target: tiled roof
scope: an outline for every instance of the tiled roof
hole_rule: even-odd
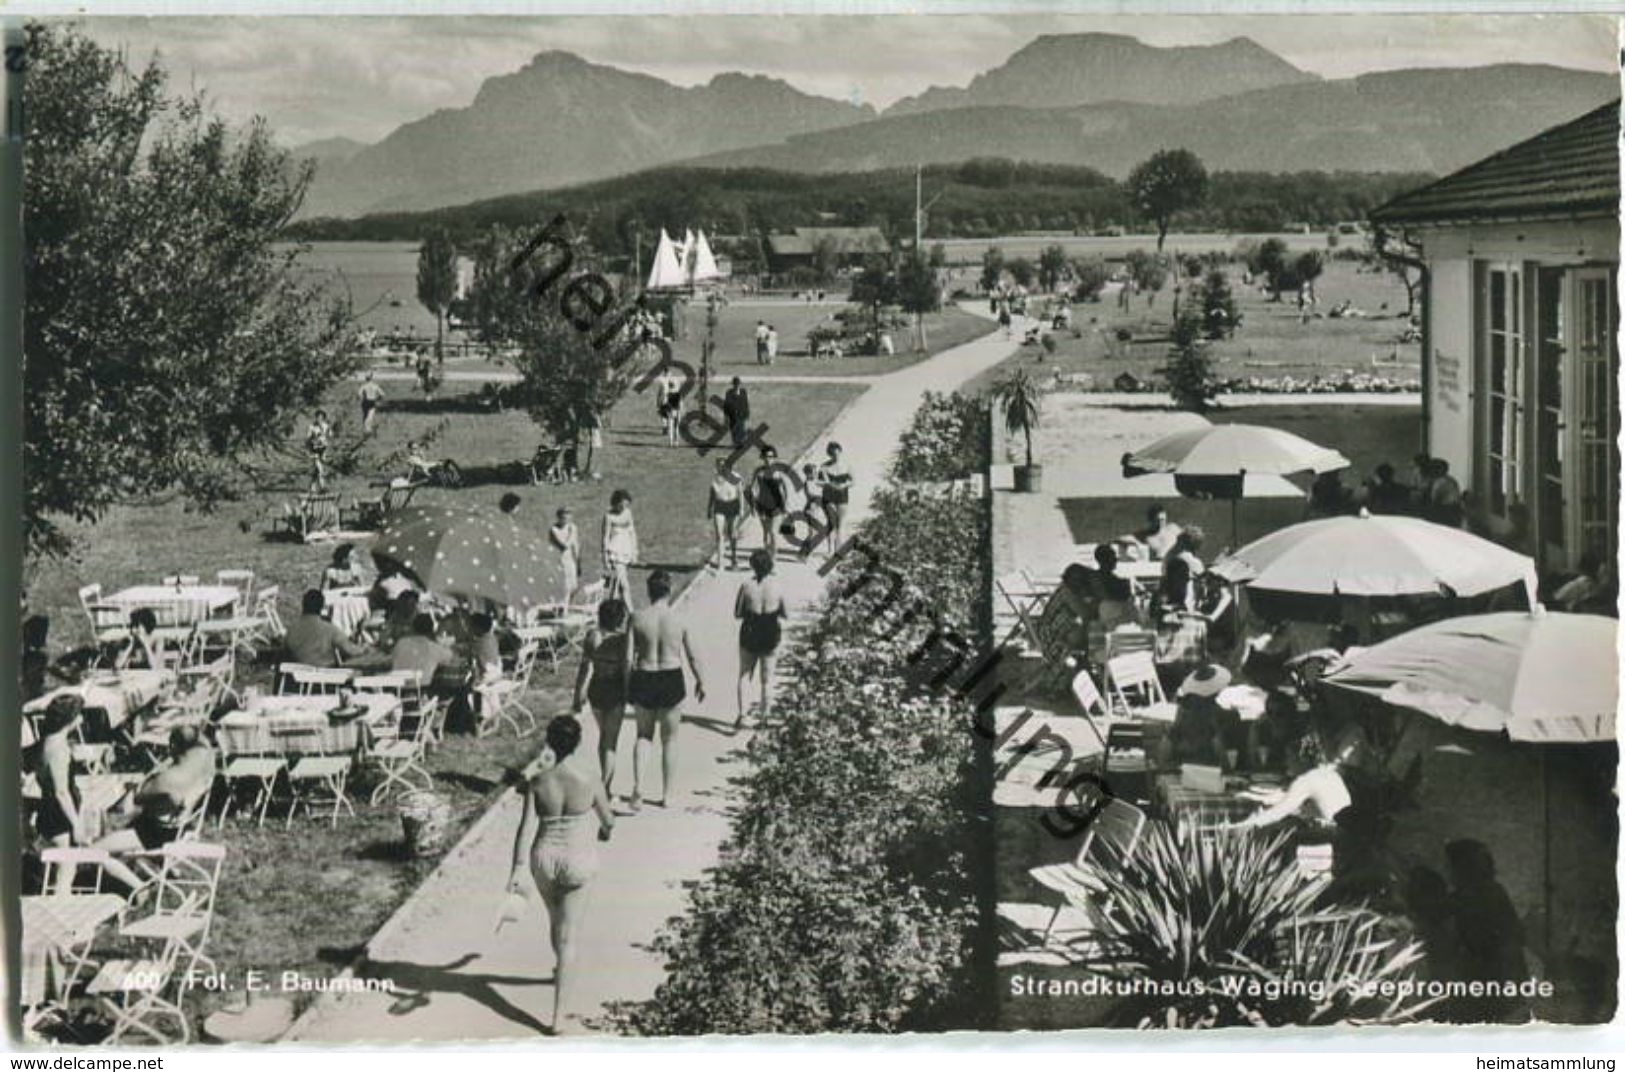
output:
[[[878,227],[865,226],[861,227],[799,227],[789,234],[773,234],[768,236],[768,242],[773,253],[777,255],[810,255],[817,240],[827,238],[832,241],[837,252],[846,253],[886,248],[886,242],[883,234]]]
[[[1617,100],[1576,119],[1543,132],[1424,187],[1401,196],[1371,212],[1372,221],[1385,224],[1450,223],[1512,219],[1617,215],[1619,196],[1619,134],[1620,106]]]

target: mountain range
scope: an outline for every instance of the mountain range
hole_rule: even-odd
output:
[[[1117,177],[1161,147],[1190,147],[1214,170],[1446,172],[1619,96],[1618,81],[1607,75],[1539,65],[1400,70],[1324,81],[1244,37],[1213,46],[1157,48],[1127,36],[1090,33],[1039,37],[964,87],[935,87],[877,114],[872,108],[803,93],[779,79],[728,72],[692,88],[585,60],[563,51],[542,52],[516,72],[486,79],[469,106],[439,111],[403,125],[372,146],[332,138],[294,150],[317,162],[317,174],[300,215],[304,218],[418,210],[593,181],[678,162],[704,168],[769,168],[808,173],[866,170],[990,157],[1084,165]]]

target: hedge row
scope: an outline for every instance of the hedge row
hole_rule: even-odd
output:
[[[987,464],[988,440],[988,412],[981,399],[952,393],[927,392],[909,427],[901,437],[890,475],[897,482],[924,482],[958,480],[985,471]]]
[[[975,1026],[979,1002],[977,954],[983,899],[974,876],[985,874],[986,825],[973,819],[983,794],[969,703],[928,686],[929,659],[909,661],[939,620],[969,637],[985,630],[986,510],[978,496],[960,492],[928,494],[893,487],[879,490],[860,536],[875,557],[855,553],[840,561],[823,603],[783,660],[786,679],[772,725],[757,732],[748,748],[751,771],[741,779],[738,809],[722,861],[693,889],[689,906],[657,939],[667,976],[651,1001],[627,1013],[627,1027],[645,1034],[879,1032]],[[906,581],[904,602],[881,608],[882,584],[855,585],[874,562],[898,569]]]

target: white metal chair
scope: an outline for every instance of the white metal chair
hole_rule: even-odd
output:
[[[201,963],[213,970],[214,962],[204,951],[212,924],[221,872],[226,852],[225,846],[192,840],[177,840],[148,855],[157,857],[161,862],[154,889],[150,913],[122,924],[120,936],[145,942],[176,943],[188,960],[186,975]]]
[[[106,880],[105,868],[112,858],[105,850],[88,847],[53,847],[42,850],[40,857],[43,871],[42,890],[49,895],[75,896],[105,893],[103,887]],[[83,874],[87,868],[93,877],[88,883]]]
[[[1168,702],[1157,673],[1153,654],[1148,651],[1138,651],[1109,658],[1106,669],[1109,693],[1114,711],[1120,711],[1128,717],[1161,722],[1172,722],[1175,715],[1175,705]]]
[[[129,637],[127,612],[120,606],[102,602],[103,590],[100,583],[80,587],[77,595],[89,623],[94,642],[99,646],[122,642]]]
[[[366,753],[367,761],[381,773],[382,779],[373,789],[369,802],[375,805],[395,788],[410,790],[433,787],[432,775],[422,765],[425,755],[427,743],[434,730],[436,714],[442,706],[440,700],[427,700],[411,733],[403,731],[398,737],[373,741]],[[413,778],[422,778],[421,787],[414,782]]]
[[[353,762],[350,754],[335,754],[324,752],[319,745],[324,731],[318,726],[290,726],[272,730],[271,734],[278,742],[288,765],[285,776],[290,795],[284,828],[290,827],[297,810],[302,806],[312,813],[319,807],[329,807],[330,826],[336,826],[340,810],[346,810],[354,817],[355,811],[346,793],[346,784]]]
[[[163,1046],[190,1042],[191,1034],[187,1016],[180,1003],[181,978],[176,971],[182,947],[178,941],[162,942],[159,954],[151,958],[114,959],[105,962],[87,987],[87,993],[100,999],[102,1007],[112,1020],[112,1030],[104,1041],[108,1045],[117,1045],[128,1033],[136,1032]],[[158,1025],[167,1019],[175,1025],[173,1031],[165,1031]]]
[[[245,616],[248,612],[254,596],[254,588],[255,572],[250,569],[222,569],[217,571],[216,580],[220,585],[232,587],[237,590],[237,598],[232,609],[232,617]]]
[[[248,727],[246,732],[223,723],[217,728],[220,760],[219,775],[225,786],[225,792],[217,822],[217,829],[221,827],[232,810],[241,791],[246,788],[253,791],[253,800],[249,810],[255,814],[257,827],[262,825],[271,801],[276,782],[286,769],[286,761],[280,756],[267,754],[260,743],[257,728]]]
[[[532,640],[521,644],[512,668],[501,676],[475,684],[474,691],[481,701],[480,731],[482,735],[505,725],[511,727],[516,736],[524,733],[515,714],[523,714],[530,730],[534,730],[538,724],[536,715],[523,704],[521,698],[528,688],[532,673],[540,652],[540,645]]]
[[[283,663],[277,668],[281,692],[302,695],[335,695],[342,688],[351,684],[358,675],[355,670],[343,668],[321,668],[295,663]]]
[[[1093,857],[1105,851],[1113,851],[1125,858],[1133,853],[1146,822],[1146,814],[1140,808],[1118,799],[1109,798],[1085,831],[1078,853],[1072,861],[1038,867],[1029,872],[1033,879],[1063,898],[1052,914],[1044,932],[1043,941],[1046,946],[1062,909],[1070,905],[1082,908],[1096,885],[1092,873]]]

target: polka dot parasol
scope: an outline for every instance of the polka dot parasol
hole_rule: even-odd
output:
[[[530,532],[508,515],[452,507],[428,506],[408,508],[397,513],[375,542],[371,550],[381,569],[396,564],[427,591],[473,602],[487,601],[521,611],[559,600],[563,581],[562,564],[541,535]]]

